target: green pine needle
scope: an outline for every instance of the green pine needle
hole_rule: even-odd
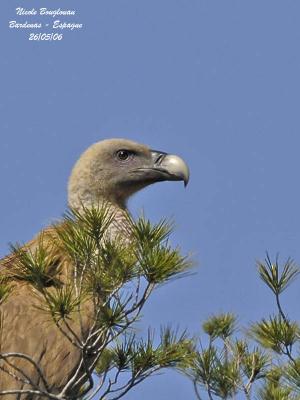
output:
[[[231,336],[234,333],[235,329],[236,318],[233,314],[229,313],[225,313],[210,317],[202,325],[204,332],[208,334],[213,340],[218,337],[224,339]]]
[[[180,277],[186,275],[191,267],[192,263],[187,257],[181,255],[179,249],[172,249],[168,246],[158,245],[147,249],[137,255],[140,265],[142,273],[149,283],[159,284],[164,283],[175,277]]]
[[[295,322],[291,322],[288,320],[284,320],[279,316],[274,316],[276,317],[271,317],[267,320],[263,319],[259,322],[252,325],[249,331],[250,336],[252,337],[265,348],[270,349],[280,354],[284,353],[284,347],[291,347],[294,343],[298,341],[300,329],[298,324]]]
[[[59,266],[56,258],[52,254],[49,248],[44,246],[43,239],[43,234],[39,239],[37,247],[33,250],[22,247],[18,245],[11,245],[11,248],[15,257],[15,261],[10,271],[10,274],[14,279],[27,282],[39,289],[42,289],[46,287],[59,284],[59,282],[56,278],[56,276],[59,272]]]
[[[152,248],[166,242],[173,230],[173,223],[165,219],[162,220],[156,224],[152,224],[151,222],[144,217],[141,217],[135,222],[131,220],[133,230],[133,234],[137,242],[137,245],[142,248]]]
[[[0,277],[0,306],[6,300],[13,290],[14,287],[7,277]]]
[[[80,303],[84,301],[84,296],[79,297],[75,295],[74,289],[72,285],[65,285],[65,286],[57,288],[50,290],[45,290],[43,293],[44,301],[44,305],[39,306],[38,308],[49,313],[58,321],[62,319],[66,319],[71,317],[71,314],[78,310]]]
[[[273,264],[268,254],[267,255],[264,262],[257,262],[258,270],[260,277],[273,292],[276,295],[278,295],[284,291],[295,279],[299,273],[299,270],[292,259],[289,258],[284,264],[282,272],[280,274],[280,267],[278,261],[278,257]]]
[[[270,362],[270,357],[264,353],[257,347],[252,351],[247,353],[241,358],[242,368],[244,373],[246,377],[252,381],[260,379],[265,377],[267,372],[268,367]]]

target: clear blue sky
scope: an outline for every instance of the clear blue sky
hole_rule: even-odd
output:
[[[124,137],[148,144],[152,147],[181,155],[190,164],[191,180],[186,190],[178,183],[158,184],[135,196],[129,204],[134,215],[143,210],[152,221],[168,215],[176,220],[176,230],[171,241],[180,244],[184,252],[192,252],[197,264],[196,275],[167,285],[156,292],[144,311],[145,322],[155,327],[170,322],[197,333],[201,323],[210,314],[222,311],[236,312],[242,325],[273,312],[273,298],[257,277],[254,260],[263,258],[267,249],[272,256],[279,252],[283,260],[290,256],[300,263],[300,193],[299,184],[300,114],[299,109],[300,75],[300,3],[296,1],[278,1],[150,0],[63,0],[2,0],[0,5],[1,67],[0,115],[1,155],[0,159],[1,205],[0,254],[5,255],[8,242],[26,242],[42,227],[60,216],[66,207],[66,186],[70,169],[81,152],[93,142],[109,137]],[[28,32],[8,30],[8,21],[14,18],[15,6],[69,8],[77,9],[76,21],[85,24],[80,32],[66,32],[63,42],[31,42],[26,39]],[[129,394],[128,399],[158,400],[194,398],[190,383],[177,374],[167,373],[152,379]],[[292,318],[299,318],[299,280],[283,298]]]

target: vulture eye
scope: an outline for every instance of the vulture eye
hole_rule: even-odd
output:
[[[133,153],[127,150],[119,150],[116,154],[118,159],[121,161],[125,161],[133,155]]]

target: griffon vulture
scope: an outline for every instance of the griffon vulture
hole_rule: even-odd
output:
[[[109,233],[112,237],[123,233],[127,241],[130,236],[126,211],[127,200],[131,195],[145,187],[156,182],[167,181],[183,181],[187,184],[189,177],[188,167],[180,157],[151,149],[143,145],[125,139],[111,139],[95,143],[84,152],[76,163],[70,176],[68,188],[68,202],[71,207],[79,209],[83,206],[87,208],[107,201],[114,211],[114,220],[109,229]],[[24,381],[24,375],[18,373],[18,368],[27,374],[30,379],[38,385],[43,385],[35,367],[28,361],[17,357],[7,360],[15,366],[11,369],[8,363],[1,359],[1,354],[14,353],[26,354],[37,363],[46,379],[48,388],[52,393],[59,393],[78,366],[80,354],[55,326],[49,322],[49,317],[36,306],[34,297],[30,291],[28,284],[16,281],[14,290],[5,302],[0,305],[1,326],[0,349],[0,391],[35,389]],[[14,256],[10,255],[0,261],[0,275],[5,276],[13,266],[15,261]],[[12,399],[38,399],[43,397],[28,393],[21,394],[6,394],[3,398]],[[34,249],[37,245],[40,234],[23,248]],[[89,320],[83,318],[83,324],[89,324]]]

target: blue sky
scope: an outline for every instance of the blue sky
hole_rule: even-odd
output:
[[[196,334],[203,320],[213,313],[224,311],[236,312],[242,326],[274,311],[273,297],[258,279],[254,260],[264,258],[267,249],[272,257],[279,251],[282,261],[290,256],[300,263],[300,201],[299,178],[300,118],[299,108],[300,84],[299,22],[300,4],[295,1],[245,1],[103,0],[26,0],[3,0],[1,4],[0,45],[1,90],[0,95],[1,155],[0,160],[1,204],[0,255],[6,254],[9,242],[25,242],[50,222],[60,217],[66,207],[66,186],[69,173],[79,154],[92,143],[104,138],[124,137],[147,144],[154,148],[181,155],[190,164],[191,180],[186,190],[179,183],[161,183],[146,189],[130,201],[130,209],[135,216],[143,209],[148,217],[154,221],[166,216],[175,219],[176,229],[171,241],[181,246],[183,252],[191,252],[196,262],[195,275],[170,284],[157,291],[146,307],[144,315],[145,325],[159,326],[171,322]],[[76,21],[84,24],[82,31],[65,33],[62,42],[32,42],[27,39],[28,31],[8,30],[8,21],[14,19],[15,6],[69,8],[77,10]],[[166,373],[150,380],[130,393],[127,399],[175,399],[194,398],[191,384],[178,374]],[[285,295],[283,301],[288,308],[290,317],[298,319],[299,281]]]

